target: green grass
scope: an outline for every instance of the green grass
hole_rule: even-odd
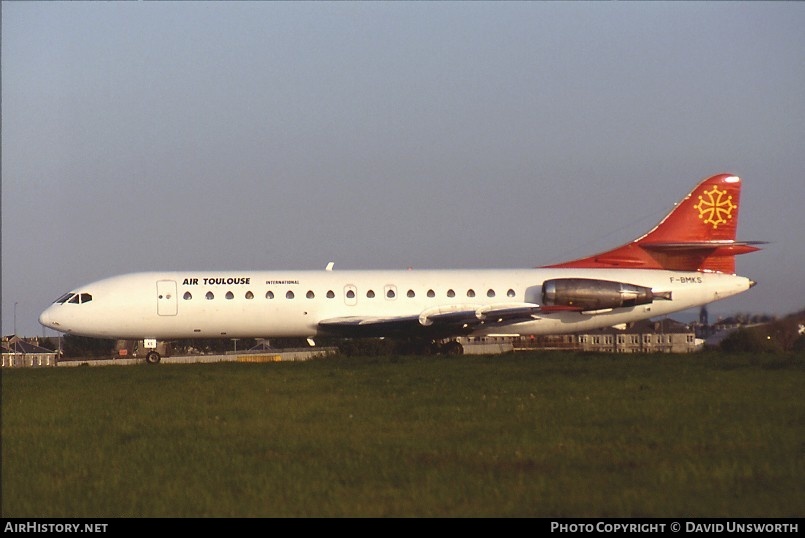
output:
[[[384,516],[689,517],[802,517],[805,513],[805,357],[694,355],[628,356],[558,353],[452,358],[400,357],[378,358],[332,358],[298,363],[158,365],[26,369],[2,371],[2,515],[6,517],[380,517]]]

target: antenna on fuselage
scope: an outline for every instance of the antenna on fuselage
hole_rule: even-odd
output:
[[[330,261],[326,266],[325,270],[327,271],[331,271],[333,270],[334,262]]]

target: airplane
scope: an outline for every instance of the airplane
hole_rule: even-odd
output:
[[[151,343],[145,361],[158,364],[161,357],[154,342],[173,339],[305,337],[312,346],[316,337],[376,337],[414,339],[450,355],[464,352],[457,338],[465,336],[522,336],[570,333],[626,324],[699,306],[739,294],[756,285],[752,279],[735,274],[735,256],[759,250],[756,242],[735,241],[742,179],[732,174],[718,174],[703,180],[651,230],[623,246],[587,257],[536,268],[452,270],[334,270],[331,261],[324,270],[139,272],[112,277],[81,286],[61,296],[38,317],[41,325],[63,333],[90,337],[144,340]]]

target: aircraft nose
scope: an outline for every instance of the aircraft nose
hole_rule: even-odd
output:
[[[57,329],[58,323],[53,319],[52,312],[52,308],[48,308],[40,314],[39,319],[39,323],[44,326],[53,329]]]

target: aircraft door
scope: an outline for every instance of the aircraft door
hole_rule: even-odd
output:
[[[157,307],[158,315],[165,316],[173,316],[177,315],[178,310],[177,289],[177,285],[175,281],[171,280],[161,280],[157,282]]]

